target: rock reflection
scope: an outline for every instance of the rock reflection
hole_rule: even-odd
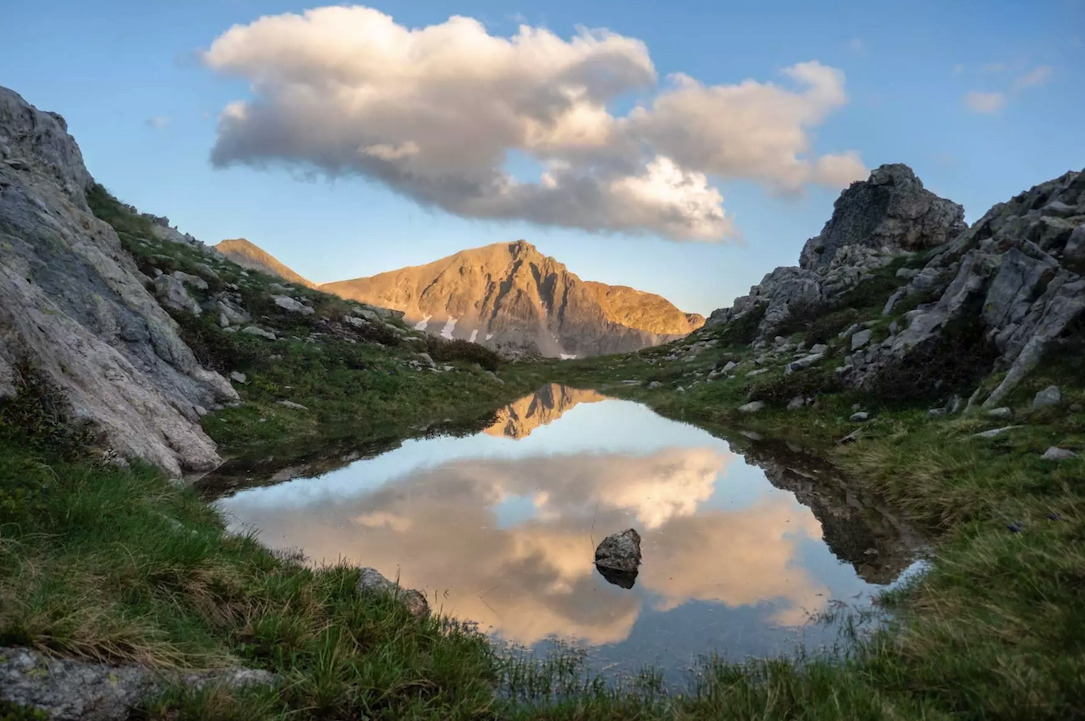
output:
[[[484,432],[490,435],[521,439],[526,437],[537,428],[550,424],[577,405],[583,403],[594,403],[606,400],[606,398],[593,390],[578,389],[550,383],[533,394],[525,397],[497,411],[497,420]]]
[[[636,579],[638,575],[638,571],[624,571],[596,565],[596,569],[603,578],[613,585],[626,589],[631,589],[635,584]]]

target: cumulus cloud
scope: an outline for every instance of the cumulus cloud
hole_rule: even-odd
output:
[[[217,166],[282,164],[314,169],[330,176],[353,174],[375,179],[418,201],[466,217],[517,220],[602,231],[651,232],[676,240],[717,240],[736,232],[714,181],[732,178],[754,179],[772,190],[795,193],[810,183],[842,188],[867,173],[856,152],[815,156],[809,132],[846,103],[843,72],[811,61],[783,69],[785,85],[747,80],[735,85],[706,86],[682,74],[661,90],[645,43],[604,30],[581,29],[570,40],[525,24],[510,38],[491,35],[478,20],[458,16],[436,25],[412,30],[373,8],[330,7],[264,18],[228,29],[204,54],[205,63],[216,71],[250,81],[253,99],[229,104],[222,112],[212,159]],[[537,179],[516,178],[503,169],[509,152],[524,153],[544,168]],[[655,96],[623,117],[610,108],[619,99],[646,92]]]
[[[1005,94],[998,92],[983,92],[973,91],[965,94],[963,98],[964,105],[970,110],[977,113],[986,114],[993,114],[998,112],[1006,105],[1007,99]]]

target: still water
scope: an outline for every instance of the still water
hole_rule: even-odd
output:
[[[826,642],[827,628],[808,623],[815,614],[861,604],[912,565],[907,534],[884,510],[862,502],[837,480],[774,455],[736,454],[728,443],[692,426],[662,418],[640,404],[605,398],[593,391],[552,385],[502,410],[495,425],[472,437],[411,440],[394,450],[321,475],[238,492],[217,502],[235,529],[254,528],[271,548],[300,548],[315,564],[344,558],[425,592],[436,612],[473,622],[494,638],[541,652],[560,642],[587,649],[593,669],[630,674],[648,663],[673,678],[710,652],[736,659],[788,652],[801,639],[808,647]],[[593,566],[594,548],[606,535],[632,527],[642,535],[643,565],[631,589],[610,584]]]

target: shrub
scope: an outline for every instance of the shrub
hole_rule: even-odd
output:
[[[827,366],[801,370],[788,375],[768,378],[756,381],[750,388],[748,396],[750,400],[778,404],[786,403],[797,396],[808,397],[841,391],[843,387],[833,369]]]
[[[443,362],[450,362],[458,360],[473,363],[477,363],[486,370],[496,371],[500,368],[501,362],[500,356],[492,350],[481,345],[461,339],[449,340],[436,336],[426,336],[427,353],[436,361]]]
[[[719,332],[717,336],[724,345],[741,346],[747,346],[753,343],[758,337],[758,329],[767,309],[767,305],[763,304],[750,310],[742,316],[725,324]]]
[[[789,313],[787,320],[776,328],[776,334],[782,336],[789,336],[795,333],[807,330],[813,323],[831,313],[837,307],[827,302],[797,302],[788,305]]]
[[[805,339],[808,345],[823,344],[836,337],[843,331],[860,320],[861,314],[855,308],[846,308],[841,310],[823,315],[813,320],[809,325],[805,335]]]

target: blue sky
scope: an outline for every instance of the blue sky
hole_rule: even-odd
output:
[[[463,248],[525,237],[582,277],[661,293],[686,310],[705,313],[728,304],[775,266],[795,263],[803,241],[820,231],[839,189],[810,182],[799,195],[774,193],[753,177],[710,178],[742,236],[741,242],[675,242],[657,234],[599,233],[561,227],[460,217],[393,192],[379,181],[348,174],[331,181],[300,166],[257,168],[242,164],[216,169],[210,161],[219,114],[231,101],[252,99],[248,79],[214,71],[199,54],[234,25],[317,6],[274,0],[213,0],[179,3],[162,0],[7,2],[0,12],[0,85],[14,88],[34,105],[64,114],[93,175],[121,198],[146,211],[167,215],[181,228],[210,243],[229,237],[248,237],[302,274],[319,282],[355,277],[431,260]],[[1027,2],[799,3],[516,2],[420,0],[369,4],[408,28],[439,25],[455,14],[477,19],[491,36],[512,36],[520,23],[545,28],[567,41],[580,25],[643,41],[660,80],[679,71],[708,86],[754,81],[788,85],[780,69],[811,61],[843,71],[848,100],[807,129],[813,155],[857,152],[867,169],[889,161],[909,163],[930,189],[965,205],[968,221],[1023,189],[1085,164],[1085,1],[1073,0]],[[540,168],[513,152],[505,166],[520,180],[532,181]],[[650,92],[621,96],[607,109],[621,115]]]

